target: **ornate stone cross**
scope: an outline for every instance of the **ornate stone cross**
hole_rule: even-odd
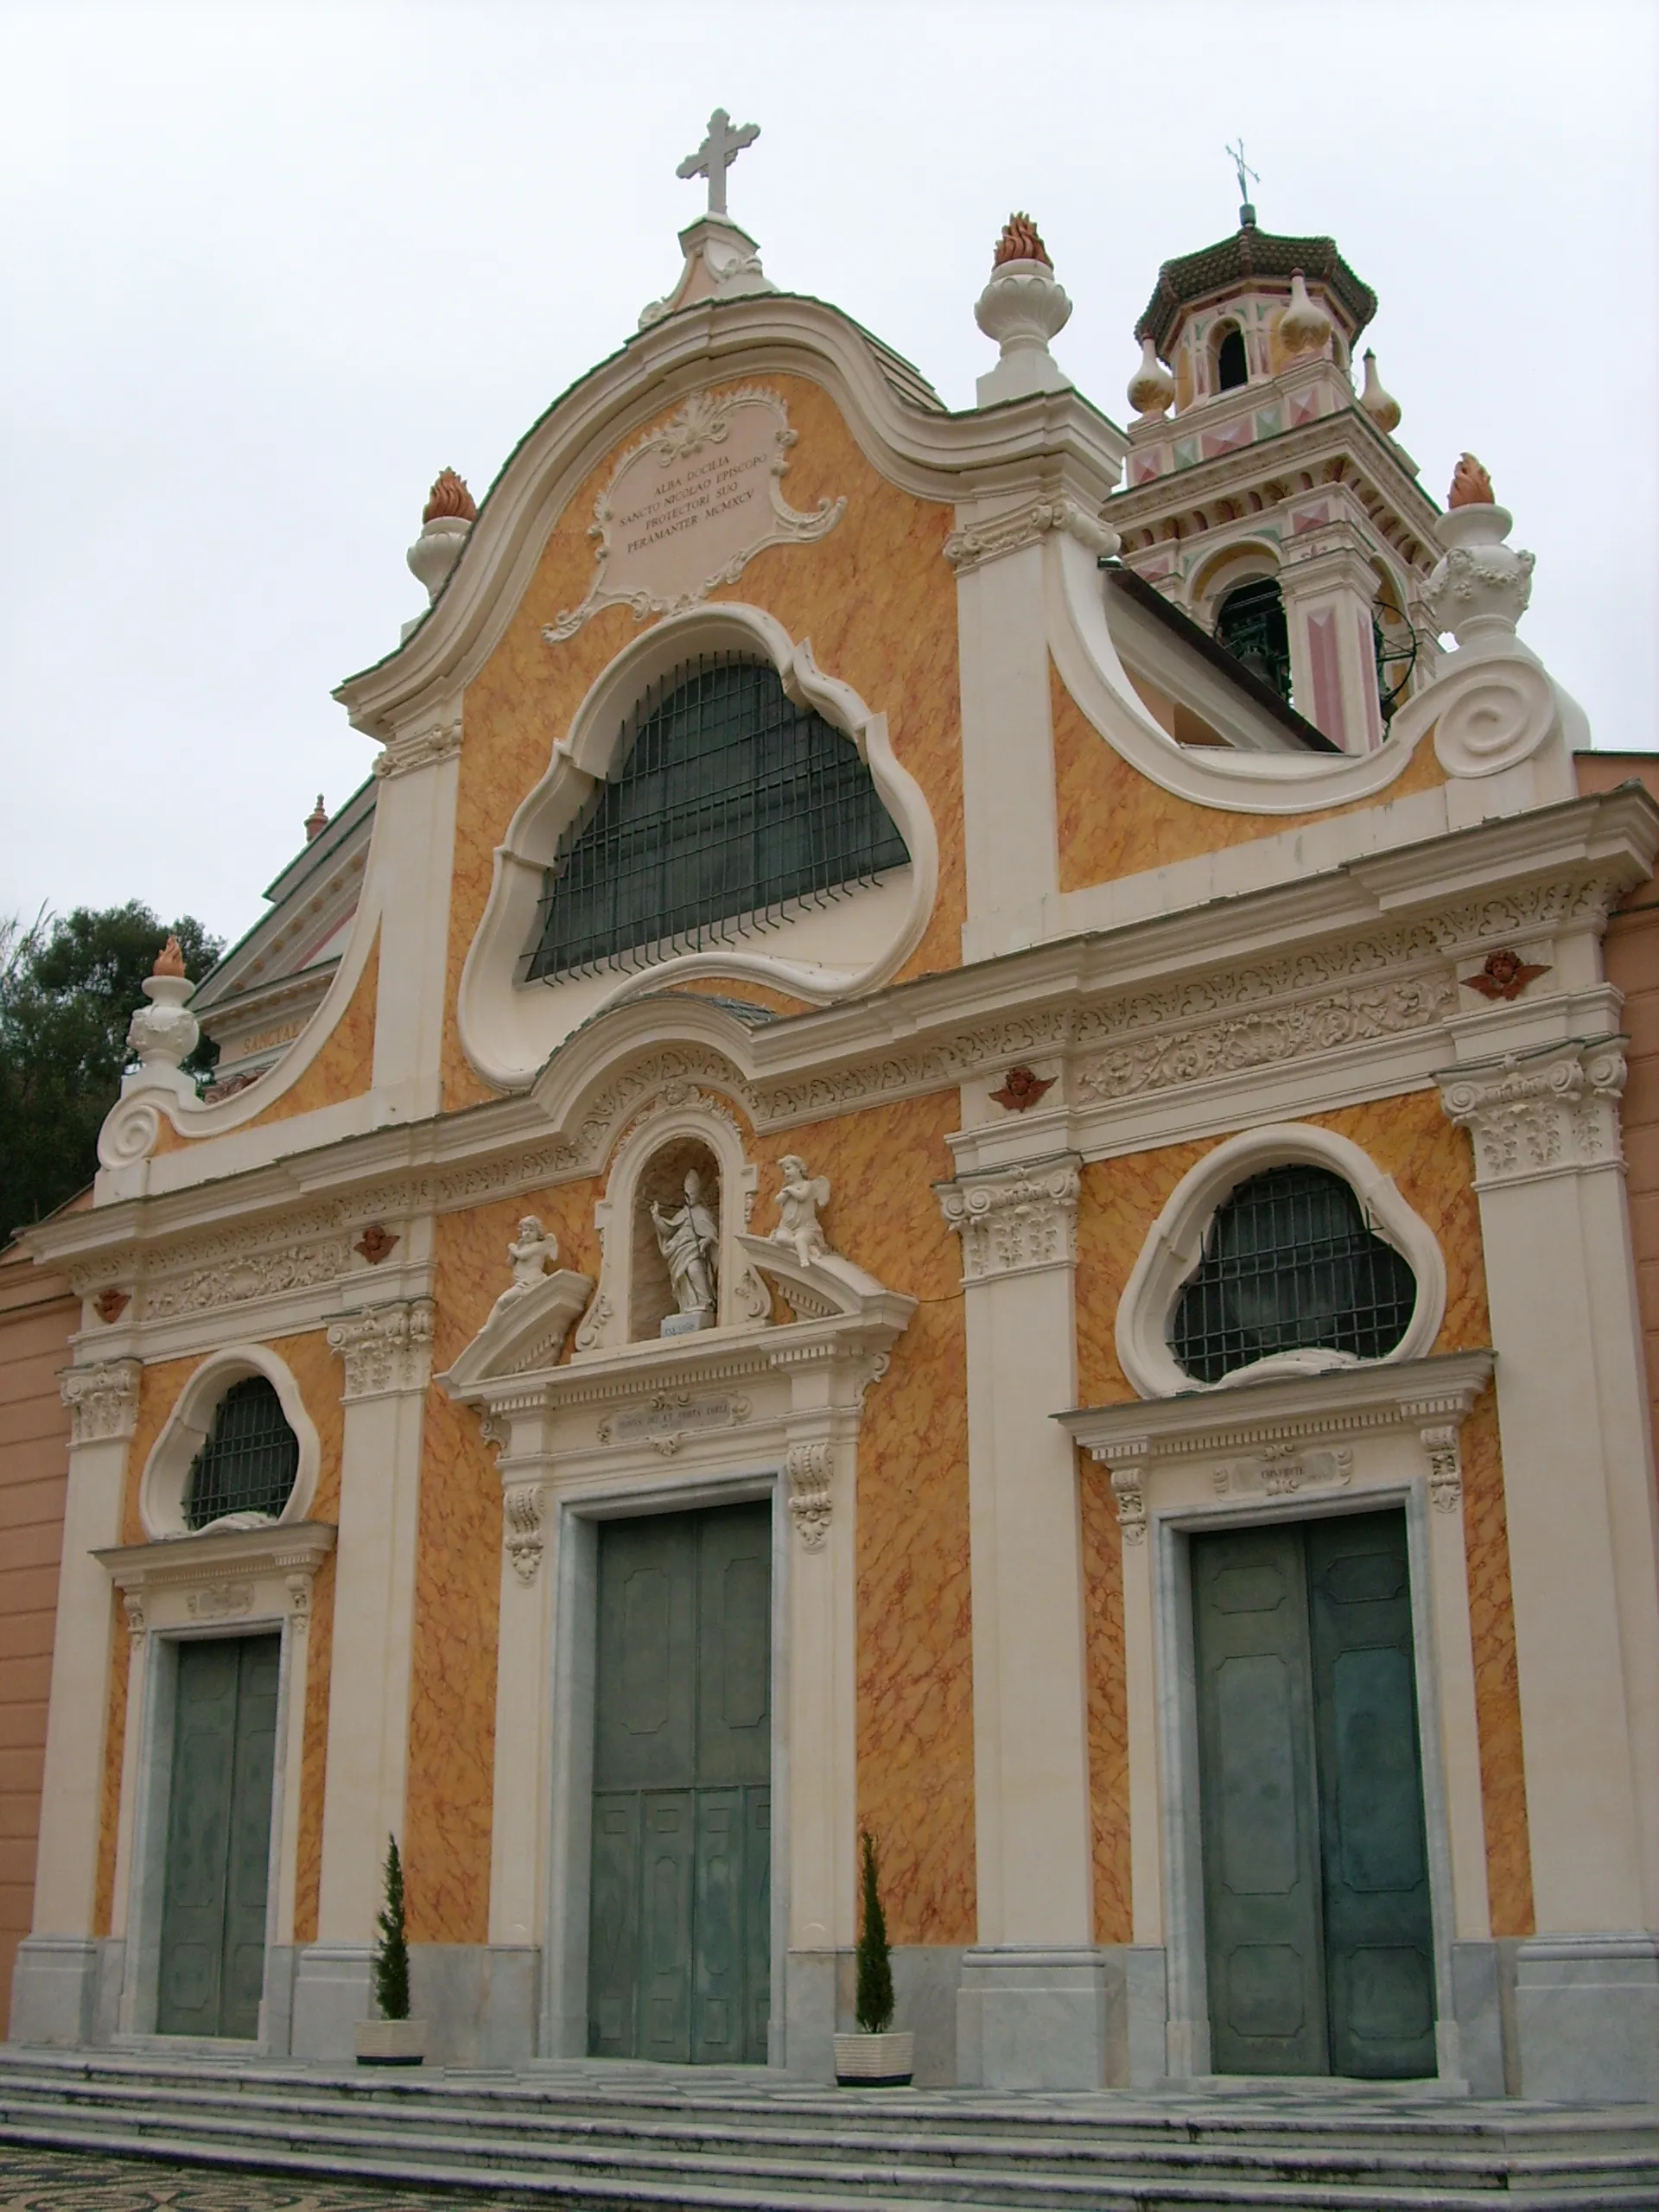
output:
[[[710,117],[706,137],[696,152],[683,160],[675,172],[679,178],[689,179],[700,174],[707,176],[709,191],[708,213],[711,217],[727,215],[726,172],[739,153],[759,138],[760,127],[750,123],[734,130],[724,108],[717,108]]]

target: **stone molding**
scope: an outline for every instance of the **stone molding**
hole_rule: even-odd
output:
[[[190,1616],[205,1618],[238,1617],[251,1607],[255,1580],[277,1577],[284,1581],[289,1617],[309,1621],[311,1586],[316,1572],[336,1542],[336,1529],[327,1522],[297,1522],[245,1529],[211,1530],[166,1541],[102,1548],[92,1554],[105,1567],[122,1597],[130,1630],[137,1635],[155,1598],[163,1591],[183,1590]]]
[[[389,739],[373,762],[372,773],[378,779],[395,777],[424,769],[448,759],[460,752],[462,742],[462,722],[459,716],[399,732]]]
[[[503,1501],[504,1548],[520,1581],[526,1585],[535,1581],[544,1550],[543,1496],[538,1484],[513,1483],[505,1490]]]
[[[1471,1133],[1477,1158],[1477,1190],[1623,1165],[1619,1103],[1627,1076],[1624,1037],[1577,1040],[1440,1073],[1442,1105],[1449,1118]]]
[[[828,1539],[833,1508],[834,1446],[830,1440],[821,1439],[793,1443],[788,1447],[785,1462],[789,1509],[805,1549],[821,1552]]]
[[[130,1439],[137,1425],[141,1363],[134,1359],[120,1359],[68,1369],[60,1378],[60,1398],[71,1414],[71,1447],[97,1442]]]
[[[1401,1363],[1362,1364],[1313,1376],[1282,1377],[1185,1397],[1084,1409],[1053,1415],[1094,1461],[1108,1469],[1123,1542],[1135,1546],[1146,1541],[1149,1489],[1160,1469],[1210,1459],[1212,1487],[1218,1499],[1255,1495],[1264,1500],[1351,1486],[1354,1439],[1389,1432],[1414,1435],[1422,1455],[1425,1484],[1433,1509],[1449,1513],[1462,1501],[1459,1430],[1494,1373],[1494,1355],[1481,1350]]]
[[[1068,1154],[997,1173],[935,1185],[947,1228],[961,1237],[963,1287],[1001,1278],[1076,1265],[1076,1221],[1082,1162],[1077,1155]]]
[[[1050,532],[1061,531],[1101,557],[1117,552],[1118,535],[1070,498],[1058,497],[1034,499],[992,518],[960,525],[945,538],[944,556],[959,575],[969,573],[998,559],[1041,542]]]
[[[429,1376],[435,1308],[430,1299],[392,1302],[331,1320],[326,1332],[329,1348],[340,1357],[345,1368],[343,1398],[346,1405],[368,1399],[423,1390]]]

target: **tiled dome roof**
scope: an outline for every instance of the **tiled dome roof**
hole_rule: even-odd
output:
[[[1157,285],[1134,332],[1137,340],[1150,335],[1159,353],[1164,353],[1183,311],[1240,283],[1259,277],[1287,281],[1300,268],[1308,283],[1321,283],[1347,325],[1350,342],[1376,314],[1377,298],[1344,261],[1330,237],[1292,238],[1263,232],[1251,225],[1241,227],[1233,236],[1202,251],[1164,263],[1160,270]]]

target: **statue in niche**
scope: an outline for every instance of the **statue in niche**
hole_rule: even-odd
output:
[[[650,1210],[658,1244],[668,1269],[680,1317],[693,1317],[690,1325],[711,1326],[716,1313],[719,1230],[715,1216],[702,1201],[702,1179],[694,1169],[684,1176],[683,1206],[667,1211],[653,1199]]]
[[[776,1201],[780,1218],[772,1233],[772,1240],[792,1248],[800,1263],[804,1267],[824,1256],[830,1249],[817,1211],[830,1201],[830,1185],[827,1178],[809,1176],[804,1161],[797,1155],[785,1155],[779,1164],[783,1181]]]
[[[493,1310],[493,1316],[512,1306],[543,1281],[547,1266],[558,1258],[557,1239],[545,1230],[538,1217],[528,1215],[519,1221],[516,1238],[509,1243],[508,1253],[512,1270],[512,1282],[499,1297]]]

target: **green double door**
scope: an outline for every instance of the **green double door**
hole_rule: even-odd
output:
[[[280,1649],[280,1637],[267,1635],[184,1643],[179,1645],[161,1944],[157,2026],[159,2032],[249,2039],[257,2037],[265,1961],[266,1916]]]
[[[1419,2078],[1436,2072],[1434,1978],[1405,1523],[1397,1510],[1200,1536],[1192,1542],[1207,1966],[1214,2066],[1220,2072]]]
[[[592,2054],[682,2063],[766,2063],[770,1968],[770,1508],[763,1503],[601,1525],[589,1961],[589,2049]]]

